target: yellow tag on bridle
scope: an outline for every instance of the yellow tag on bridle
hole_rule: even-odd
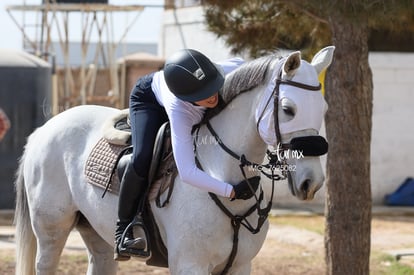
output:
[[[321,88],[321,92],[324,97],[325,93],[325,81],[326,69],[323,69],[320,73],[318,77],[319,81],[320,82],[322,87]]]

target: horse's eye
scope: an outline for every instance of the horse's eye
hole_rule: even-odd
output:
[[[295,116],[295,111],[293,107],[289,106],[283,106],[282,109],[285,114],[289,116],[293,116],[291,117]]]
[[[280,100],[280,107],[285,117],[284,119],[288,119],[285,121],[288,121],[293,118],[296,114],[296,104],[290,99],[286,97],[285,97]]]

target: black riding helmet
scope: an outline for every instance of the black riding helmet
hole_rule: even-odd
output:
[[[166,62],[164,68],[164,75],[167,86],[174,95],[180,99],[185,101],[194,102],[206,99],[212,96],[222,88],[224,81],[224,74],[221,67],[213,63],[203,54],[193,49],[183,49],[172,55]]]

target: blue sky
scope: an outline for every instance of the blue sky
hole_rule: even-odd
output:
[[[128,33],[125,39],[126,42],[157,42],[159,39],[162,20],[162,8],[148,8],[141,13],[133,27]],[[22,49],[22,34],[5,9],[6,6],[19,5],[23,5],[24,0],[0,0],[0,48],[18,49]],[[117,34],[123,33],[123,29],[136,17],[134,12],[127,13],[113,13],[114,17],[113,21],[114,25],[115,39],[117,39]],[[77,13],[71,13],[69,20],[70,24],[69,29],[71,40],[79,41],[81,34],[81,27],[79,18]],[[116,5],[143,5],[147,4],[154,5],[159,5],[163,4],[164,0],[109,0],[109,4]],[[26,22],[35,22],[35,12],[26,12]],[[18,11],[12,11],[12,15],[22,24],[22,12]],[[42,0],[25,0],[27,5],[37,5],[41,4]],[[57,36],[52,34],[57,40]]]

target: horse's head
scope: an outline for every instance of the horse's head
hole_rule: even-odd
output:
[[[310,200],[323,184],[324,176],[319,157],[327,152],[327,141],[319,133],[327,105],[322,95],[318,75],[331,63],[334,47],[326,47],[316,54],[311,63],[301,60],[300,52],[291,53],[287,58],[279,59],[273,55],[260,58],[246,63],[227,76],[221,95],[223,104],[205,113],[204,124],[219,114],[216,125],[220,138],[236,144],[230,147],[238,150],[230,154],[238,160],[242,154],[247,156],[249,161],[257,162],[263,159],[263,151],[267,144],[275,148],[274,153],[270,154],[272,167],[276,172],[280,170],[289,181],[289,186],[293,194],[301,200]],[[255,123],[257,130],[246,131],[240,136],[240,130],[250,123]],[[221,175],[225,180],[234,181],[242,175]],[[230,125],[237,130],[231,132]],[[218,135],[210,131],[218,140]],[[234,108],[227,108],[230,104]],[[226,152],[233,151],[227,148]],[[229,102],[235,102],[233,106]],[[237,96],[243,94],[247,96]],[[261,168],[270,166],[266,165]]]
[[[292,194],[302,200],[311,200],[323,184],[324,176],[320,160],[320,156],[327,152],[327,142],[319,134],[324,115],[327,109],[327,105],[321,93],[321,88],[318,78],[319,73],[331,64],[334,47],[326,47],[316,54],[311,63],[301,60],[300,52],[292,53],[280,63],[272,73],[272,78],[256,115],[259,133],[264,141],[275,148],[274,158],[278,160],[276,169],[281,170],[287,176]],[[274,98],[274,104],[270,104],[270,98]]]

